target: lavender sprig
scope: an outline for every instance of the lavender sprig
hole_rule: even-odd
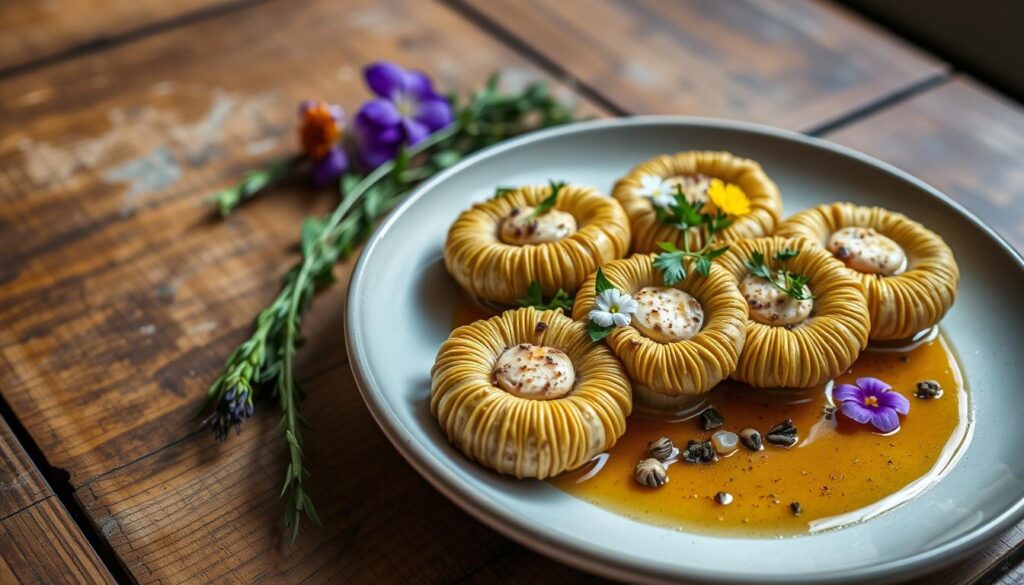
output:
[[[571,111],[552,97],[543,84],[533,84],[520,93],[503,94],[497,89],[498,77],[494,76],[461,108],[452,96],[455,114],[453,123],[413,146],[400,149],[395,157],[363,177],[347,173],[340,182],[341,201],[332,213],[322,218],[308,218],[303,224],[301,236],[301,261],[286,274],[281,291],[271,304],[258,315],[252,336],[235,349],[226,362],[224,373],[211,385],[201,412],[214,411],[204,420],[218,439],[226,438],[232,428],[239,430],[243,421],[252,415],[254,395],[264,386],[278,399],[283,414],[280,427],[287,443],[290,459],[281,496],[287,496],[286,525],[292,528],[292,540],[297,536],[302,514],[319,525],[318,516],[303,482],[310,475],[305,466],[301,428],[306,424],[298,409],[303,393],[296,379],[294,364],[301,332],[301,321],[317,289],[333,281],[333,265],[347,258],[372,230],[379,218],[403,200],[419,183],[477,150],[525,131],[572,121]],[[221,212],[226,215],[241,201],[220,199]],[[259,192],[241,190],[247,199]]]

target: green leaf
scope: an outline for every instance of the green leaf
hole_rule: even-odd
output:
[[[518,190],[516,187],[502,186],[498,186],[495,190],[494,198],[501,198]]]
[[[764,263],[764,255],[760,252],[756,251],[751,253],[751,258],[745,262],[745,266],[752,275],[771,280],[771,273],[768,268]]]
[[[610,334],[614,327],[613,326],[601,327],[592,321],[588,321],[588,331],[591,341],[596,342],[602,340]]]
[[[595,285],[596,294],[599,294],[605,291],[610,289],[615,288],[605,275],[602,268],[599,267],[597,270]]]
[[[301,241],[300,246],[303,257],[310,257],[317,241],[322,235],[326,226],[319,218],[311,217],[307,217],[303,223],[301,233]]]
[[[654,257],[652,263],[653,267],[661,270],[663,281],[666,286],[672,286],[684,279],[686,276],[686,272],[684,252],[678,249],[669,242],[664,242],[659,245],[665,252]]]
[[[551,193],[543,200],[527,218],[528,220],[533,219],[550,211],[556,203],[558,195],[563,188],[567,185],[567,183],[553,180],[549,180],[549,182]]]
[[[697,256],[695,269],[698,273],[703,276],[709,276],[711,269],[711,261],[705,255]]]
[[[781,251],[774,254],[773,260],[784,263],[793,258],[797,257],[799,254],[799,250],[793,250],[786,248]]]
[[[522,298],[517,299],[517,303],[522,307],[536,306],[542,303],[541,288],[539,282],[535,281],[531,281],[527,290],[527,296]]]
[[[725,253],[729,250],[729,246],[726,245],[714,250],[709,251],[706,255],[707,258],[712,259],[719,257]]]
[[[434,165],[440,169],[445,169],[459,162],[464,157],[459,151],[452,149],[441,151],[433,155],[431,159]]]
[[[560,309],[567,313],[571,311],[573,303],[573,298],[562,289],[560,288],[549,302],[544,302],[540,285],[537,281],[531,281],[527,290],[527,296],[516,300],[520,307],[533,307],[539,310],[547,310]]]

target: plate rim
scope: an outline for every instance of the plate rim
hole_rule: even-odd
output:
[[[1024,256],[1012,247],[1007,240],[965,207],[926,182],[893,165],[851,148],[820,138],[762,124],[707,117],[668,115],[656,115],[599,119],[572,123],[528,133],[485,148],[432,177],[414,190],[374,231],[360,254],[349,281],[343,326],[349,364],[361,396],[376,423],[407,462],[436,489],[459,507],[487,526],[535,552],[588,572],[628,581],[662,582],[683,579],[703,583],[733,583],[738,575],[723,570],[694,572],[675,564],[641,565],[624,554],[608,555],[585,539],[561,532],[556,538],[563,547],[542,547],[552,538],[549,532],[521,522],[514,513],[490,505],[486,498],[467,488],[434,459],[426,447],[401,435],[403,426],[381,394],[367,367],[367,359],[362,344],[356,342],[362,335],[362,330],[350,316],[359,313],[361,299],[358,290],[373,250],[387,234],[401,215],[437,184],[468,167],[523,145],[569,134],[580,134],[600,129],[641,126],[698,127],[746,132],[795,142],[865,163],[921,190],[982,231],[1024,272]],[[979,549],[993,538],[1024,518],[1023,499],[999,515],[973,528],[950,542],[898,559],[867,567],[853,567],[837,571],[816,571],[759,579],[757,583],[847,583],[875,579],[910,578],[952,563]]]

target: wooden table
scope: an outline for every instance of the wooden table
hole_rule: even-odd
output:
[[[599,116],[650,113],[698,114],[756,121],[816,134],[878,156],[939,187],[991,224],[1018,248],[1024,247],[1024,117],[1021,107],[878,27],[830,3],[798,0],[772,2],[639,0],[506,1],[243,0],[111,0],[101,9],[81,0],[0,3],[0,558],[0,583],[123,582],[327,583],[588,582],[594,579],[530,552],[486,528],[439,495],[397,455],[366,411],[352,381],[341,332],[348,263],[337,270],[342,281],[317,299],[298,369],[307,388],[309,485],[325,524],[291,543],[282,528],[280,484],[285,458],[269,405],[229,442],[217,443],[189,417],[231,348],[247,336],[251,318],[274,294],[283,270],[294,260],[300,218],[332,207],[332,194],[286,184],[221,224],[201,201],[257,162],[294,150],[294,104],[305,97],[327,97],[352,109],[365,97],[358,68],[373,59],[390,59],[431,72],[441,86],[466,90],[479,86],[492,70],[503,70],[509,84],[550,77],[562,95]],[[1012,583],[1024,578],[1024,527],[1017,527],[969,559],[919,583]]]

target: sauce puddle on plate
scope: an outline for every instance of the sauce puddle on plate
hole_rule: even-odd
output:
[[[734,536],[767,537],[805,534],[835,528],[871,518],[917,496],[942,476],[959,456],[970,435],[969,404],[963,378],[951,348],[940,334],[907,348],[868,349],[835,383],[852,383],[861,376],[882,378],[911,402],[910,414],[901,418],[901,429],[885,437],[866,425],[857,424],[838,413],[828,414],[830,386],[806,390],[762,390],[727,380],[706,395],[703,405],[714,407],[725,419],[725,425],[713,431],[702,431],[696,409],[691,419],[669,422],[642,418],[637,411],[629,418],[626,431],[613,448],[581,468],[549,480],[559,489],[613,512],[643,522],[682,530]],[[765,443],[763,451],[752,452],[743,447],[715,463],[699,464],[676,461],[668,464],[669,483],[654,489],[641,486],[632,479],[636,464],[647,456],[648,443],[666,435],[682,450],[690,439],[707,440],[717,430],[739,431],[754,427],[764,436],[772,425],[791,418],[799,431],[799,443],[787,449]],[[914,397],[917,382],[935,379],[944,390],[941,398],[928,400]],[[456,325],[489,316],[464,299],[456,306]],[[730,505],[716,503],[715,496],[720,490],[733,496]],[[795,515],[790,506],[798,501],[801,515]]]

